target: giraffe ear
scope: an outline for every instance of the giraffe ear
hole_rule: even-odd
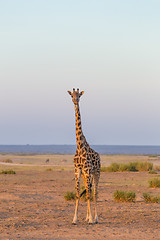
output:
[[[66,91],[71,95],[72,95],[71,91]]]
[[[84,91],[81,91],[80,94],[81,97],[84,93]]]

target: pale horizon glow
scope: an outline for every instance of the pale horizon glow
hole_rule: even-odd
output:
[[[118,0],[82,1],[65,0],[55,1],[48,0],[20,1],[2,0],[0,4],[0,106],[1,117],[0,123],[0,144],[76,144],[74,106],[67,91],[76,88],[86,91],[81,99],[80,104],[83,131],[89,144],[110,145],[160,145],[160,113],[159,109],[160,95],[160,17],[159,11],[160,5],[159,0],[151,1],[145,0],[137,1]]]

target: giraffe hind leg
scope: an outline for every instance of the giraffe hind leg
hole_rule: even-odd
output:
[[[87,220],[89,224],[93,224],[93,220],[91,210],[91,185],[92,187],[91,180],[92,182],[91,176],[86,175],[84,178],[84,181],[86,190],[87,206],[87,213],[86,222]]]
[[[84,174],[82,174],[83,181],[85,186],[85,190],[81,193],[80,197],[84,194],[86,194],[86,198],[87,196],[87,195],[88,190],[86,189],[90,189],[90,192],[92,187],[93,177],[91,180],[89,188],[85,177],[84,178]],[[88,202],[87,210],[87,213],[85,221],[88,222],[90,222],[90,211],[89,210],[90,206]],[[91,222],[92,223],[94,221],[91,221]],[[88,199],[86,200],[88,201]],[[92,220],[92,216],[91,218]]]
[[[95,223],[98,223],[98,219],[97,208],[97,203],[98,189],[99,175],[100,174],[95,174],[93,175],[94,183],[94,195],[95,209]]]

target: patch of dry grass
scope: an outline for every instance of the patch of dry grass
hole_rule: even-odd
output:
[[[143,197],[145,202],[148,203],[160,203],[160,197],[159,196],[155,196],[151,195],[148,193],[143,193]]]
[[[149,186],[152,188],[160,188],[160,178],[156,177],[158,178],[154,178],[150,180],[149,181]]]
[[[129,192],[116,190],[114,193],[114,197],[115,201],[122,202],[135,202],[136,194],[133,192]]]

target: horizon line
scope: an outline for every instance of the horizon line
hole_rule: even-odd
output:
[[[76,146],[76,144],[67,144],[63,143],[65,144],[0,144],[0,146],[53,146],[51,145],[60,146]],[[159,146],[160,148],[160,143],[159,145],[157,144],[90,144],[88,145],[95,146]]]

